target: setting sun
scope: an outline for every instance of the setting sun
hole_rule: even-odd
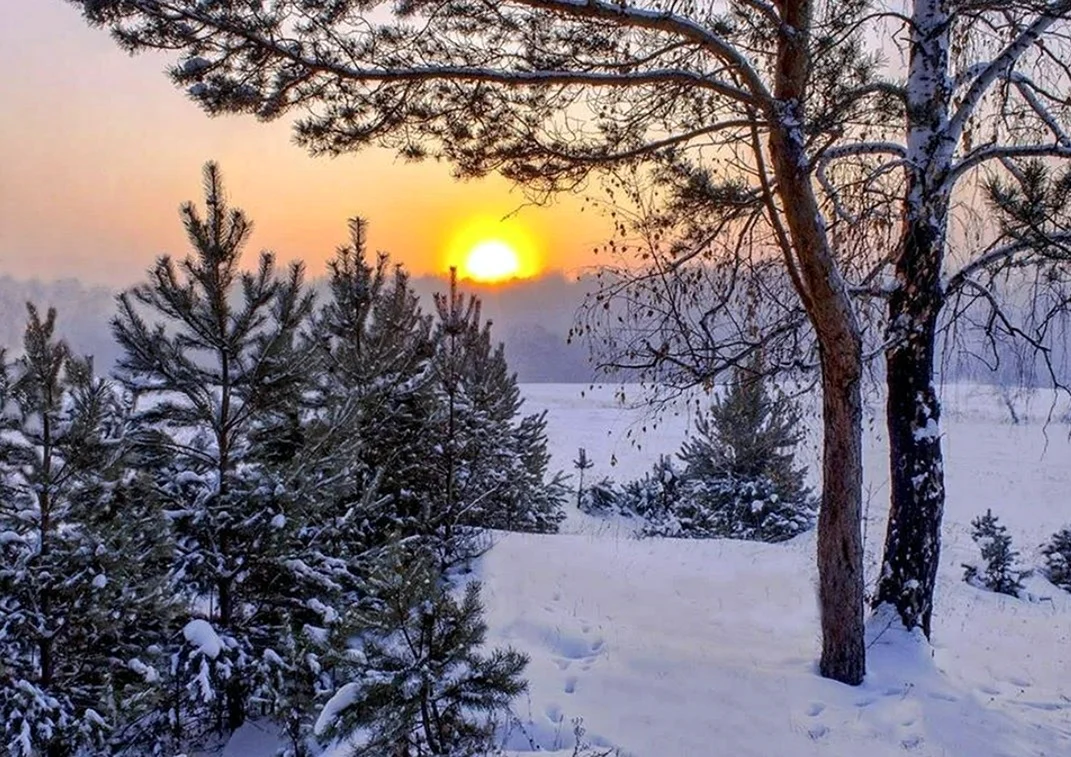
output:
[[[521,279],[538,275],[541,269],[540,260],[533,233],[515,218],[502,219],[485,216],[475,216],[470,218],[452,231],[445,249],[444,267],[456,267],[461,277],[484,283],[504,282],[510,279]]]
[[[485,282],[494,282],[517,277],[520,271],[520,261],[516,251],[507,243],[500,240],[489,240],[479,243],[473,247],[465,259],[462,275],[466,277]]]

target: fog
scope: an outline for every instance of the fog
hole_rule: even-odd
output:
[[[568,333],[589,285],[556,274],[492,287],[462,281],[461,290],[480,296],[483,316],[491,320],[494,340],[506,343],[508,361],[521,382],[587,382],[593,378],[586,346],[566,343]],[[7,348],[9,356],[20,353],[27,316],[26,303],[31,302],[41,309],[55,307],[58,313],[57,330],[78,355],[92,355],[98,372],[110,372],[119,356],[119,349],[112,338],[109,322],[115,312],[116,289],[86,284],[71,278],[53,281],[23,280],[4,275],[0,280],[0,346]],[[433,292],[447,290],[449,282],[444,278],[426,276],[412,279],[414,288],[421,296],[425,312],[434,312]],[[323,280],[312,281],[322,296]]]
[[[577,280],[553,273],[542,277],[493,286],[462,281],[459,288],[481,298],[483,318],[491,320],[494,341],[505,343],[508,361],[522,383],[588,383],[596,378],[585,341],[566,342],[586,295],[596,287],[592,278]],[[42,309],[56,306],[58,313],[57,330],[77,354],[93,356],[97,372],[111,372],[120,351],[112,338],[109,322],[115,311],[115,290],[68,278],[54,281],[22,280],[3,275],[0,279],[0,347],[6,347],[9,356],[19,354],[27,316],[25,306],[28,300]],[[940,360],[943,380],[999,384],[1007,387],[1049,385],[1052,377],[1039,358],[1021,345],[1004,340],[994,350],[980,332],[960,332],[954,340],[940,340],[944,355]],[[1051,329],[1052,361],[1059,382],[1071,382],[1070,324],[1062,320]],[[433,293],[447,291],[449,281],[444,277],[423,276],[412,279],[414,290],[421,296],[425,312],[434,313]],[[310,282],[324,297],[324,280]]]

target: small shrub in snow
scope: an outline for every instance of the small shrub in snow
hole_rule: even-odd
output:
[[[436,560],[410,552],[383,563],[368,587],[372,596],[351,618],[362,645],[340,666],[338,680],[347,681],[326,704],[314,728],[315,735],[345,745],[347,755],[446,755],[466,757],[492,751],[496,718],[503,715],[510,701],[527,688],[521,674],[528,661],[524,655],[510,649],[496,649],[487,654],[481,653],[486,631],[477,582],[469,583],[458,601],[438,575]]]
[[[1043,547],[1042,552],[1046,559],[1046,563],[1044,571],[1046,576],[1053,584],[1066,591],[1071,592],[1071,526],[1054,534],[1051,541]]]
[[[985,564],[984,568],[973,564],[964,564],[964,580],[977,587],[1012,596],[1018,596],[1024,587],[1021,582],[1031,571],[1020,568],[1018,562],[1019,553],[1011,548],[1011,538],[1007,533],[1006,527],[999,523],[997,517],[988,509],[986,514],[972,520],[972,538],[979,546]]]
[[[619,506],[622,511],[633,514],[650,521],[659,522],[672,517],[672,513],[681,495],[681,475],[669,457],[661,456],[648,474],[641,478],[625,484],[619,499]]]
[[[604,478],[599,481],[583,489],[579,501],[579,509],[587,514],[603,516],[620,513],[622,492],[610,478]]]
[[[619,504],[621,510],[633,513],[648,521],[640,530],[641,535],[704,538],[720,537],[775,542],[789,539],[813,527],[818,505],[804,483],[804,472],[795,466],[793,449],[800,440],[798,408],[787,398],[769,391],[763,378],[761,360],[757,357],[754,363],[737,371],[727,394],[713,403],[708,414],[696,419],[697,434],[685,442],[678,456],[685,466],[679,471],[668,458],[660,459],[650,474],[625,486]]]
[[[814,521],[814,505],[811,499],[785,501],[780,498],[777,485],[765,476],[750,479],[728,476],[709,480],[685,480],[682,492],[674,504],[661,518],[651,519],[641,532],[645,535],[660,536],[685,536],[695,538],[710,538],[717,537],[776,542],[790,538],[810,528]]]

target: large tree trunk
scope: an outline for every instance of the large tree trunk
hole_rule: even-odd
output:
[[[823,468],[823,485],[818,527],[818,566],[820,579],[819,592],[823,638],[820,672],[823,676],[855,685],[863,681],[865,666],[861,520],[862,471],[860,367],[859,343],[838,348],[822,347],[823,426],[824,430]]]
[[[860,369],[860,345],[858,339],[843,341],[841,349],[828,342],[822,345],[823,433],[823,482],[818,528],[817,564],[819,576],[819,595],[822,647],[819,669],[822,676],[851,685],[861,684],[866,676],[863,561],[861,526],[862,471]]]
[[[811,169],[802,128],[810,68],[809,52],[812,6],[809,0],[796,0],[780,5],[785,28],[778,42],[775,95],[779,106],[772,112],[769,145],[781,209],[770,208],[776,224],[782,214],[791,241],[781,241],[789,271],[816,333],[821,352],[824,429],[823,485],[818,537],[819,596],[823,644],[820,668],[821,675],[854,686],[862,682],[865,674],[864,612],[861,523],[862,480],[860,379],[862,374],[860,330],[845,282],[838,268],[811,181]]]
[[[945,494],[939,429],[940,407],[933,384],[936,323],[942,300],[939,279],[942,235],[934,228],[932,219],[919,219],[908,223],[903,250],[897,265],[898,286],[890,298],[889,309],[891,345],[886,351],[887,381],[887,425],[889,438],[891,502],[884,557],[874,604],[888,603],[895,606],[906,628],[920,628],[930,637],[934,590],[940,552],[940,532]]]
[[[949,133],[950,80],[948,75],[951,23],[944,0],[916,0],[913,9],[907,116],[907,189],[904,210],[904,229],[895,269],[896,285],[889,299],[889,346],[886,351],[887,379],[887,424],[890,446],[891,500],[884,555],[875,604],[894,604],[906,628],[921,628],[928,638],[930,631],[934,588],[940,552],[940,530],[944,501],[943,469],[939,433],[940,408],[933,385],[936,324],[942,301],[940,274],[946,241],[949,195],[947,176],[953,161],[955,141]]]

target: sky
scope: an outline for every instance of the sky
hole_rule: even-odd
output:
[[[409,164],[384,151],[372,149],[334,159],[310,157],[292,141],[288,122],[261,123],[248,116],[208,117],[171,84],[163,72],[170,60],[162,54],[127,55],[101,30],[88,27],[74,6],[59,0],[0,0],[0,179],[0,275],[46,279],[73,277],[92,283],[121,286],[136,282],[159,254],[183,256],[189,252],[176,210],[185,200],[201,201],[201,167],[208,159],[220,163],[232,205],[243,208],[256,225],[247,260],[263,248],[273,249],[281,261],[304,259],[312,276],[320,275],[337,246],[347,241],[346,219],[358,215],[368,219],[370,246],[387,251],[416,274],[444,272],[449,255],[506,225],[501,236],[531,240],[527,254],[537,259],[537,269],[574,275],[597,262],[591,251],[609,235],[609,224],[575,198],[563,198],[547,209],[527,206],[522,195],[499,177],[459,183],[451,178],[449,166],[432,162]]]

